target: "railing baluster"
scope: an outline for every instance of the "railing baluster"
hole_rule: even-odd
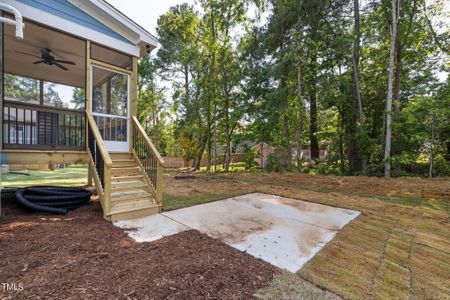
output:
[[[11,144],[11,114],[10,107],[8,107],[8,144]]]
[[[12,149],[16,148],[21,149],[34,149],[33,145],[39,145],[39,149],[55,149],[83,150],[85,145],[84,116],[84,112],[78,111],[72,111],[67,109],[50,107],[5,100],[4,103],[4,115],[2,135],[5,137],[3,141],[5,148]]]
[[[33,110],[30,110],[30,144],[33,144]]]
[[[159,154],[150,141],[144,130],[135,117],[132,117],[132,147],[134,152],[141,163],[143,169],[154,190],[155,190],[156,200],[158,204],[162,204],[162,167],[163,161]]]
[[[22,144],[25,144],[26,143],[25,138],[26,127],[25,126],[26,122],[25,124],[25,109],[23,109],[22,112],[22,118],[23,116],[22,121]]]
[[[18,108],[16,108],[16,115],[15,113],[16,123],[15,121],[16,125],[15,130],[16,132],[16,136],[15,143],[19,144],[18,139]]]

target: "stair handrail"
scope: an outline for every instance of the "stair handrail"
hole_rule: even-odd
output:
[[[105,216],[109,215],[111,208],[110,202],[111,196],[111,176],[112,160],[106,148],[101,134],[91,112],[87,109],[86,114],[86,118],[88,125],[88,132],[91,131],[96,145],[96,149],[102,158],[96,156],[96,153],[92,153],[89,132],[87,135],[87,150],[90,155],[92,173],[95,175],[94,177],[98,195],[102,204]],[[100,158],[100,165],[99,162],[99,158]]]
[[[160,154],[154,145],[151,141],[144,129],[136,117],[137,116],[132,116],[133,135],[132,136],[132,147],[135,157],[137,157],[143,167],[150,182],[155,191],[155,196],[157,204],[162,205],[163,185],[163,173],[164,161]],[[143,157],[142,149],[138,149],[138,134],[141,139],[140,141],[145,144],[140,143],[139,145],[145,147],[150,153],[153,157],[151,158]],[[152,171],[156,165],[156,174]]]

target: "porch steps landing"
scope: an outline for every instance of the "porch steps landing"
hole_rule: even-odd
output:
[[[160,205],[157,205],[152,188],[147,181],[143,171],[131,153],[125,152],[110,152],[112,161],[111,176],[111,208],[110,217],[111,221],[136,218],[154,214],[160,212]]]

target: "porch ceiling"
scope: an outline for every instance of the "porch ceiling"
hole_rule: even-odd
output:
[[[26,21],[25,20],[24,36],[24,40],[19,40],[15,38],[14,28],[11,26],[4,26],[5,36],[4,48],[5,64],[5,72],[14,74],[72,86],[85,88],[85,41],[79,39],[51,29]],[[57,59],[73,61],[76,65],[65,65],[69,70],[65,71],[57,67],[44,64],[33,64],[33,62],[38,60],[41,55],[40,49],[48,48],[52,50],[52,54]],[[19,52],[28,53],[29,55],[19,53]]]

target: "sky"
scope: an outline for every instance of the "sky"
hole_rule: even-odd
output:
[[[109,3],[126,15],[134,21],[143,27],[152,34],[156,36],[157,21],[160,15],[161,15],[168,11],[170,7],[179,4],[185,3],[194,4],[194,0],[107,0],[108,4]]]
[[[152,34],[156,36],[157,21],[160,15],[161,15],[168,11],[170,7],[178,4],[187,3],[194,4],[194,0],[106,0],[109,3],[133,20]],[[73,94],[73,88],[68,86],[60,85],[53,87],[58,93],[62,101],[69,105]]]

